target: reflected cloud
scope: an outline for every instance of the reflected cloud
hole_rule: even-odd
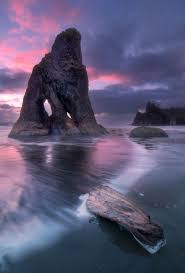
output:
[[[20,258],[24,255],[28,254],[53,243],[58,238],[62,236],[69,231],[78,228],[82,223],[83,217],[79,216],[77,209],[82,201],[78,199],[81,194],[89,192],[94,187],[103,183],[108,183],[127,161],[129,152],[129,145],[126,149],[127,142],[118,138],[112,139],[112,137],[98,138],[86,138],[56,139],[42,138],[42,142],[38,139],[33,142],[28,141],[12,140],[4,136],[4,142],[1,148],[0,167],[0,172],[2,179],[0,186],[0,208],[1,212],[0,225],[0,264],[6,263],[7,257],[9,261]],[[120,150],[125,146],[122,153]]]

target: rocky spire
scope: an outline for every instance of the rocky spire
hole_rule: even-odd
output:
[[[88,77],[86,69],[82,62],[81,45],[81,35],[76,29],[70,28],[61,33],[57,36],[50,52],[33,69],[23,101],[20,116],[10,132],[10,136],[46,135],[50,133],[70,134],[72,133],[93,134],[103,134],[107,132],[101,125],[97,124],[89,98],[88,91]],[[50,117],[45,110],[44,103],[47,99],[51,107],[52,113]],[[69,113],[71,118],[68,117],[67,113]]]

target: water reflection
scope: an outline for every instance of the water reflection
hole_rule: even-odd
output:
[[[149,256],[149,255],[144,249],[140,247],[140,245],[136,243],[135,239],[133,237],[129,232],[124,229],[120,229],[120,228],[116,223],[112,223],[100,217],[98,217],[98,224],[101,231],[107,235],[112,244],[116,246],[121,250],[126,253],[130,253],[139,255],[140,256]]]
[[[1,146],[0,169],[2,180],[0,184],[0,207],[1,211],[0,230],[0,253],[1,263],[8,259],[17,259],[23,255],[39,248],[45,247],[66,232],[78,227],[81,223],[77,213],[77,207],[80,205],[79,196],[84,193],[88,192],[94,187],[103,183],[109,183],[110,179],[126,167],[132,156],[131,150],[131,144],[126,140],[116,137],[106,137],[103,139],[79,138],[60,142],[56,140],[49,142],[47,138],[45,142],[38,141],[37,143],[14,141],[16,142],[5,143]]]
[[[144,140],[140,139],[136,139],[138,140],[134,140],[134,142],[141,145],[145,147],[146,150],[157,150],[160,144],[160,141],[157,142],[154,138],[154,140],[152,139],[142,139]]]
[[[107,181],[121,169],[128,164],[129,156],[129,143],[126,143],[123,139],[115,138],[105,138],[103,139],[98,139],[95,143],[91,142],[87,143],[84,147],[84,142],[78,140],[77,145],[68,145],[68,143],[58,144],[50,144],[49,146],[37,145],[22,145],[19,150],[21,155],[24,160],[26,167],[28,173],[34,178],[32,183],[42,183],[43,185],[47,185],[61,191],[64,194],[70,195],[69,200],[73,199],[73,195],[78,196],[90,190],[91,188]],[[60,201],[62,199],[60,193]],[[67,195],[64,199],[66,199]]]

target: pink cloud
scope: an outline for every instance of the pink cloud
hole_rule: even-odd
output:
[[[16,55],[16,50],[15,48],[10,46],[6,41],[0,41],[0,64],[4,66],[10,67],[11,65],[11,60],[12,62],[11,58]]]
[[[66,8],[64,4],[63,7],[59,7],[53,3],[52,8],[49,10],[44,9],[45,4],[43,0],[38,3],[39,2],[36,0],[10,0],[9,5],[9,15],[10,19],[18,25],[19,29],[19,31],[30,30],[33,32],[38,33],[50,33],[59,31],[60,27],[61,19],[62,17],[66,24],[66,22],[72,22],[72,20],[79,16],[79,9],[70,8]],[[34,14],[32,9],[33,7],[37,7],[38,4],[43,5],[43,9],[44,13],[42,14],[36,15]],[[12,28],[12,32],[16,33],[16,28]]]
[[[31,11],[31,6],[37,2],[34,0],[11,0],[10,3],[10,19],[15,22],[19,26],[20,30],[30,30],[34,32],[50,32],[58,29],[59,25],[58,24],[54,18],[50,18],[46,16],[34,16],[32,12]]]
[[[56,34],[60,31],[61,17],[66,24],[66,20],[72,20],[79,15],[79,10],[71,7],[64,2],[60,3],[60,5],[56,5],[52,2],[51,7],[45,8],[46,1],[44,0],[39,1],[35,0],[8,0],[8,13],[10,20],[16,23],[14,27],[9,30],[6,36],[0,43],[0,64],[5,67],[12,69],[19,69],[31,72],[33,66],[40,61],[41,57],[48,51],[47,46],[52,36]],[[37,8],[37,4],[43,6],[42,13],[40,14],[35,14],[32,8]],[[32,31],[32,35],[30,35],[29,31]],[[57,0],[53,0],[53,1],[57,3]],[[50,5],[50,1],[46,2]]]
[[[132,80],[130,76],[121,74],[122,73],[112,72],[100,72],[93,67],[87,67],[87,71],[89,76],[89,78],[91,81],[98,80],[106,83],[106,85],[111,84],[119,84],[128,85]]]
[[[32,69],[35,64],[40,60],[42,56],[47,53],[47,48],[35,49],[19,50],[12,46],[10,46],[8,42],[1,42],[0,40],[0,53],[1,51],[0,58],[0,63],[4,65],[3,66],[7,67],[10,69],[19,70],[23,70],[27,72],[31,72]]]
[[[33,66],[38,63],[48,50],[47,46],[50,44],[51,37],[52,37],[62,30],[61,27],[62,19],[64,23],[72,23],[79,15],[79,10],[70,6],[68,1],[59,1],[59,3],[55,0],[51,1],[41,0],[7,0],[8,6],[8,15],[10,20],[14,23],[14,27],[9,30],[4,37],[1,37],[0,42],[0,68],[6,68],[12,71],[23,71],[31,73]],[[23,89],[14,89],[12,90],[3,90],[3,92],[0,96],[0,101],[6,103],[10,102],[14,106],[20,106],[22,101],[22,97],[25,90]],[[41,13],[37,15],[34,10],[38,7],[36,6],[39,5]],[[46,8],[46,1],[48,5]]]
[[[40,49],[36,50],[31,50],[20,52],[18,52],[14,58],[12,60],[14,67],[16,67],[16,69],[21,69],[27,72],[31,72],[34,65],[38,63],[40,61],[41,57],[42,56],[43,56],[47,53],[47,49]]]

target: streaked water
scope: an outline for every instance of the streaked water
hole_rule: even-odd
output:
[[[0,272],[33,273],[82,272],[114,272],[118,273],[127,272],[185,272],[184,258],[185,254],[184,218],[185,212],[185,127],[166,128],[169,134],[169,139],[160,139],[134,142],[129,140],[127,136],[128,128],[123,128],[124,136],[107,136],[103,138],[72,138],[48,137],[33,139],[15,140],[7,138],[10,127],[0,127],[0,216]],[[156,255],[150,256],[135,242],[129,234],[120,231],[117,226],[105,221],[93,219],[86,209],[85,202],[88,192],[98,185],[106,183],[122,192],[135,202],[164,226],[167,239],[167,246]]]

